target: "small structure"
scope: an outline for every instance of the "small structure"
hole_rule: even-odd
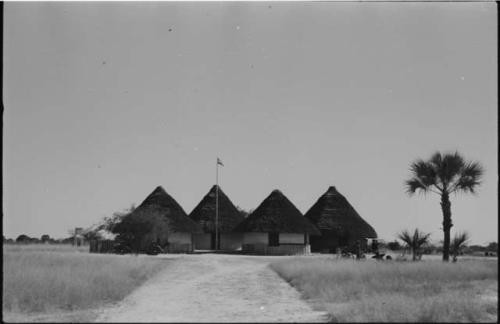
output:
[[[126,216],[124,220],[129,217],[135,220],[139,223],[146,223],[151,225],[149,231],[142,237],[139,250],[145,253],[152,244],[159,244],[165,252],[172,253],[188,253],[193,251],[193,234],[203,232],[198,224],[189,218],[181,206],[159,185],[132,213]]]
[[[114,239],[116,238],[116,234],[114,234],[104,229],[95,230],[95,234],[92,239],[89,240],[89,253],[111,253],[115,252],[115,243]]]
[[[85,241],[84,239],[83,232],[83,228],[79,227],[76,227],[74,231],[73,240],[73,245],[79,246],[83,245]]]
[[[111,253],[115,252],[114,249],[115,243],[113,240],[97,239],[93,239],[89,241],[89,252],[92,253]]]
[[[214,185],[188,216],[201,226],[203,233],[194,235],[194,249],[201,250],[213,250],[218,249],[229,251],[240,250],[242,246],[243,233],[231,232],[235,227],[244,220],[244,217],[238,210],[222,190],[220,186]],[[217,218],[218,237],[217,241],[219,246],[216,247],[216,195],[218,196],[218,220]]]
[[[378,238],[375,230],[360,216],[343,195],[338,192],[334,186],[331,186],[306,213],[305,217],[311,221],[321,232],[321,236],[311,237],[311,248],[313,252],[320,252],[335,253],[337,248],[352,248],[356,245],[356,241],[360,241],[362,251],[367,249],[367,239],[372,238]]]
[[[274,190],[253,212],[234,229],[234,232],[243,233],[243,239],[242,252],[247,253],[279,255],[310,254],[309,235],[320,235],[319,231],[311,222],[307,220],[297,208],[278,190]]]

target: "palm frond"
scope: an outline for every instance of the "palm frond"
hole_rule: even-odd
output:
[[[429,242],[429,239],[431,234],[430,233],[426,233],[416,228],[412,234],[407,230],[403,230],[396,236],[401,240],[409,247],[413,249],[418,249],[425,244]]]
[[[442,163],[442,156],[440,152],[438,151],[439,152],[435,152],[431,157],[429,161],[429,163],[433,165],[433,167],[436,171],[441,169]]]
[[[480,163],[476,162],[468,162],[465,166],[462,172],[463,175],[475,178],[481,178],[484,173],[484,169]]]
[[[430,188],[426,186],[422,184],[422,183],[419,179],[415,178],[412,178],[412,179],[405,181],[405,185],[407,194],[411,195],[419,191],[422,193],[426,193],[429,189]]]
[[[484,173],[484,169],[479,163],[475,162],[469,162],[464,168],[461,175],[456,184],[456,189],[459,191],[469,192],[474,193],[474,189],[481,184],[481,179]]]
[[[458,253],[461,248],[465,246],[468,242],[470,238],[470,235],[465,231],[455,234],[455,235],[450,244],[450,248],[454,253]]]
[[[465,164],[463,157],[457,152],[453,153],[447,153],[442,157],[440,169],[437,172],[443,184],[447,187],[453,182],[453,180],[460,176]]]
[[[412,174],[412,178],[406,181],[405,182],[406,192],[411,195],[418,191],[425,193],[431,189],[431,187],[436,185],[436,173],[432,165],[426,162],[421,159],[419,159],[414,162],[410,165],[410,170]]]
[[[424,185],[429,186],[434,185],[436,181],[436,171],[431,163],[426,162],[420,159],[411,164],[410,170],[413,174],[415,178],[416,176]]]
[[[475,193],[475,188],[481,184],[481,182],[470,178],[460,178],[458,182],[457,183],[456,190],[459,191],[474,193]]]
[[[412,237],[410,233],[406,230],[403,230],[403,231],[397,234],[397,238],[398,238],[402,241],[408,246],[411,247],[412,245]]]
[[[484,173],[484,169],[479,163],[475,162],[468,162],[463,168],[461,172],[460,176],[456,182],[453,189],[455,191],[459,191],[475,193],[475,188],[481,184],[481,179]]]
[[[419,247],[429,242],[429,238],[431,234],[430,233],[426,233],[420,232],[420,236],[419,236],[415,239],[416,243],[417,246]]]

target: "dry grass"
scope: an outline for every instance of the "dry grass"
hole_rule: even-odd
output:
[[[498,276],[497,261],[464,260],[455,264],[438,261],[406,262],[377,262],[373,260],[358,261],[350,260],[337,260],[330,258],[312,258],[308,257],[276,262],[270,266],[292,285],[297,288],[318,308],[328,311],[333,322],[387,322],[391,321],[404,322],[496,322],[498,301],[497,294]]]
[[[75,246],[68,244],[3,244],[3,251],[12,252],[69,252],[73,253],[80,252],[89,252],[89,245]]]
[[[97,255],[88,253],[88,247],[78,247],[55,245],[4,245],[3,250],[4,255],[3,262],[3,311],[7,312],[27,314],[32,313],[42,314],[55,313],[62,311],[77,311],[99,307],[106,303],[117,301],[122,299],[134,289],[165,266],[168,261],[151,257],[139,256]]]

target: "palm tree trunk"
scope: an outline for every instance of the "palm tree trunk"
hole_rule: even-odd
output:
[[[450,230],[453,225],[451,219],[451,203],[449,199],[449,194],[446,190],[441,195],[441,205],[443,216],[443,224],[442,222],[444,235],[443,250],[443,261],[449,261],[450,239]]]

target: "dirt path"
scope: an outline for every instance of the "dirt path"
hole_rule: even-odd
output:
[[[176,260],[157,276],[150,280],[114,307],[104,310],[98,318],[97,322],[319,322],[328,320],[326,312],[314,311],[305,301],[301,299],[299,293],[267,266],[273,258],[231,255],[205,254],[207,255],[195,255],[173,256]]]

